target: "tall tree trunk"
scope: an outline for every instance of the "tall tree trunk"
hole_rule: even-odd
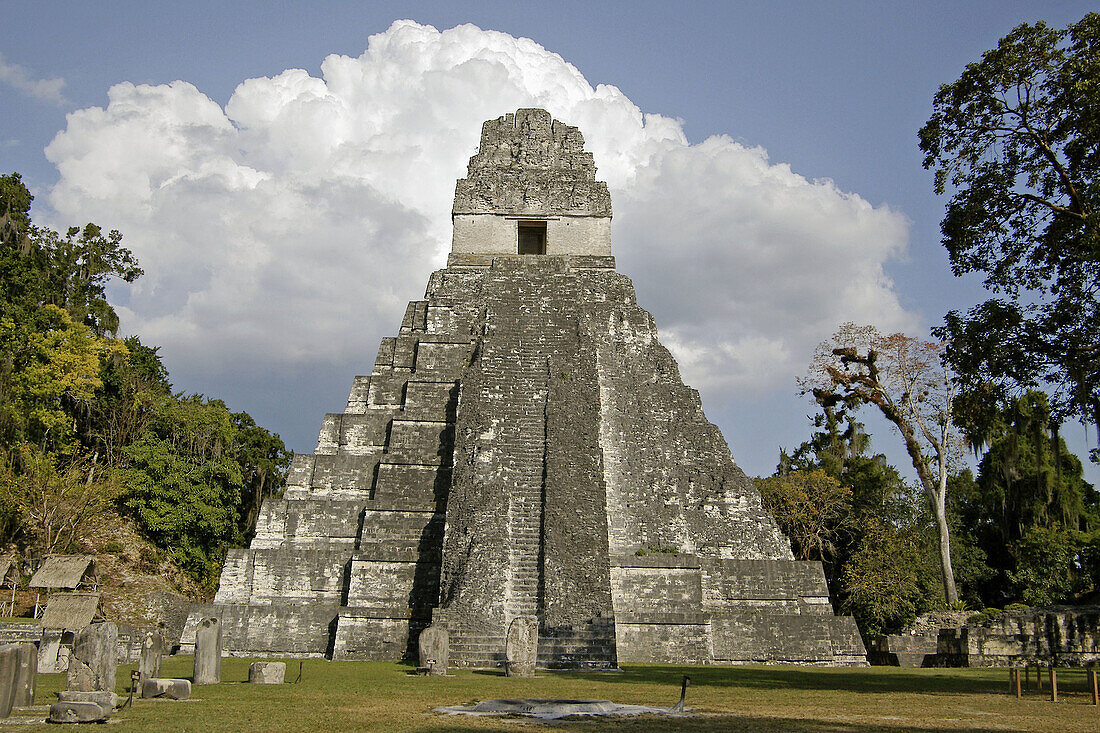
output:
[[[942,577],[946,602],[949,607],[958,602],[958,596],[953,571],[951,556],[950,535],[945,508],[945,493],[940,493],[933,501],[939,539],[939,551]]]

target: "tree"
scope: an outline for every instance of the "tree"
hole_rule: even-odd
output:
[[[819,404],[828,409],[854,409],[867,404],[874,405],[899,431],[936,521],[942,579],[946,601],[954,605],[958,599],[951,559],[950,531],[946,511],[946,494],[951,465],[957,452],[958,439],[952,420],[952,404],[955,394],[951,372],[944,360],[944,347],[940,344],[923,341],[900,334],[883,335],[872,326],[859,326],[849,323],[844,325],[827,341],[818,346],[807,376],[800,381],[805,392],[811,392]]]
[[[20,443],[10,460],[0,460],[0,503],[15,511],[31,547],[39,554],[66,552],[83,534],[85,529],[92,525],[111,509],[116,493],[115,483],[103,471],[95,458],[66,458],[47,453],[27,443]]]
[[[832,563],[837,549],[836,543],[850,521],[852,492],[821,469],[805,471],[795,471],[785,475],[757,479],[756,484],[766,508],[792,542],[795,556],[798,560],[816,560]]]
[[[1042,22],[1020,25],[934,96],[934,113],[919,133],[925,168],[934,170],[936,193],[953,192],[940,228],[955,274],[985,273],[985,286],[998,296],[964,313],[950,312],[938,334],[951,345],[946,355],[960,379],[960,409],[972,438],[981,443],[986,420],[998,402],[1003,405],[1032,388],[1049,385],[1055,422],[1075,415],[1100,426],[1100,212],[1100,15],[1092,13],[1063,30],[1053,29]]]
[[[929,568],[925,560],[927,556],[922,550],[923,539],[914,527],[898,527],[872,520],[844,568],[842,578],[845,597],[842,607],[855,617],[864,637],[870,639],[899,629],[933,606],[930,600],[936,597],[936,571]]]

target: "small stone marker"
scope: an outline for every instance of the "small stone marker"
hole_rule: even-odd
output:
[[[419,661],[419,667],[429,669],[432,675],[446,675],[449,662],[449,633],[447,627],[440,624],[432,624],[421,631],[418,639]]]
[[[10,716],[15,696],[15,682],[17,675],[19,661],[17,644],[6,644],[0,647],[0,718],[6,718]]]
[[[190,698],[192,686],[190,681],[183,679],[155,678],[147,678],[142,681],[141,692],[141,697],[146,699],[151,698],[162,698],[174,700],[186,700]]]
[[[283,684],[285,677],[285,671],[286,665],[282,662],[256,662],[249,665],[249,683],[258,684]]]
[[[538,630],[538,619],[534,616],[518,616],[509,624],[506,640],[506,675],[510,677],[534,677],[537,654]]]
[[[165,641],[162,635],[156,631],[150,631],[145,634],[138,662],[139,680],[159,677],[160,668],[165,645]]]
[[[118,697],[115,693],[107,691],[82,691],[66,690],[58,693],[58,698],[60,702],[71,703],[93,703],[98,705],[103,708],[104,712],[108,715],[117,705],[118,701]]]
[[[17,665],[13,693],[13,707],[28,707],[33,706],[35,696],[38,666],[38,651],[35,645],[29,642],[17,643]]]
[[[88,702],[58,702],[50,705],[49,722],[56,723],[77,723],[105,721],[109,716],[109,712],[104,710],[99,704]]]
[[[66,682],[66,690],[77,691],[114,691],[117,661],[117,626],[110,622],[93,623],[76,634],[69,660]]]
[[[202,620],[196,631],[193,684],[218,684],[220,680],[222,641],[220,619],[211,617]]]

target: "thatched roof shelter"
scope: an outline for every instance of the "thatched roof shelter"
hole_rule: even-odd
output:
[[[82,629],[92,622],[97,610],[101,594],[95,593],[82,593],[54,592],[50,596],[40,622],[44,629],[56,629],[72,631],[77,631]]]
[[[75,590],[82,585],[90,585],[93,591],[98,585],[97,568],[93,556],[79,555],[56,555],[47,557],[32,577],[29,584],[30,588]]]

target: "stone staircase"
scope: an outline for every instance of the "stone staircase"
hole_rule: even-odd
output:
[[[615,627],[614,620],[610,618],[591,619],[587,624],[540,629],[537,666],[550,669],[566,669],[587,668],[604,669],[617,667]]]

